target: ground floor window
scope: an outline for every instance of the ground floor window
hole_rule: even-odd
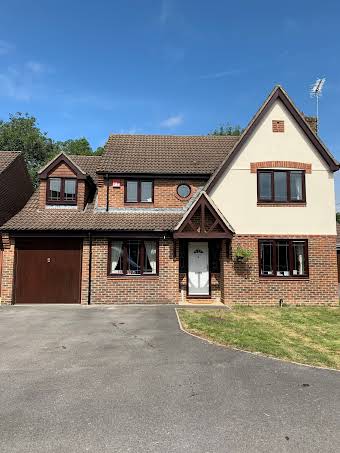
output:
[[[266,277],[303,277],[308,276],[308,245],[306,240],[283,240],[259,240],[259,247],[260,275]]]
[[[114,240],[110,242],[109,253],[109,275],[155,275],[158,271],[158,242],[154,240]]]

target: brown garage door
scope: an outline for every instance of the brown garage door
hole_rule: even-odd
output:
[[[81,239],[49,238],[42,238],[40,239],[16,239],[16,268],[15,291],[15,302],[20,304],[25,303],[80,303],[81,261]]]

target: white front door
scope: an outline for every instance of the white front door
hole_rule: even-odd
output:
[[[209,255],[208,242],[189,242],[188,247],[188,294],[194,296],[209,296]]]

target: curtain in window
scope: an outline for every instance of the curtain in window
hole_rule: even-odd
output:
[[[294,244],[293,242],[294,260],[294,265],[293,274],[296,275],[304,275],[305,273],[305,269],[304,248],[304,243],[300,242],[295,242]]]
[[[302,188],[302,173],[300,172],[291,172],[290,176],[291,194],[291,199],[295,201],[300,201],[303,199]]]
[[[152,274],[155,274],[157,270],[157,260],[156,245],[155,241],[144,241],[146,253],[152,270]]]
[[[117,267],[121,254],[122,250],[122,246],[123,242],[121,241],[113,241],[111,247],[111,273],[120,273],[123,271],[121,270],[118,265],[118,270]]]

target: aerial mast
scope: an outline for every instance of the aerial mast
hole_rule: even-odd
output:
[[[310,95],[312,98],[316,98],[316,113],[317,123],[317,127],[319,127],[319,99],[322,95],[322,92],[324,84],[326,79],[324,78],[318,78],[315,83],[311,86]]]

